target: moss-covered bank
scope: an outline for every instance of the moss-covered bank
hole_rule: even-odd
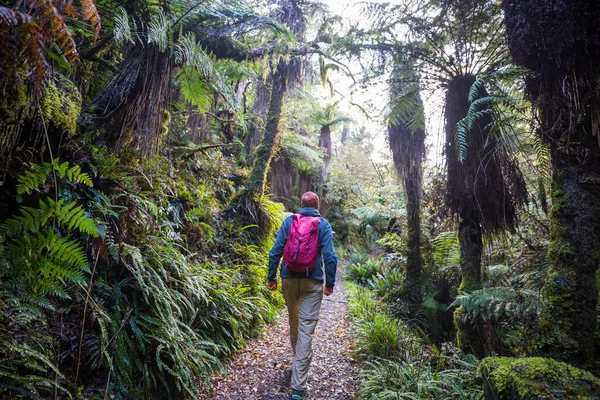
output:
[[[588,372],[574,367],[568,364],[545,358],[522,358],[490,357],[485,359],[480,363],[477,373],[478,377],[482,379],[485,390],[485,399],[503,400],[524,399],[540,400],[545,399],[600,399],[600,379]]]

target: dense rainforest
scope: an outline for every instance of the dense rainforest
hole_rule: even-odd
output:
[[[600,269],[600,4],[595,0],[414,0],[351,2],[300,0],[2,0],[0,8],[0,399],[189,399],[215,394],[211,378],[268,325],[282,316],[283,296],[266,288],[268,253],[284,216],[298,209],[301,194],[312,190],[321,197],[320,213],[330,221],[348,297],[354,351],[346,356],[358,365],[356,399],[600,399]]]

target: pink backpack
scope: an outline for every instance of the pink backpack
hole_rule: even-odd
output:
[[[297,272],[306,272],[306,276],[314,269],[318,255],[318,225],[321,219],[320,217],[303,216],[299,214],[294,213],[283,255],[284,266],[290,271]]]

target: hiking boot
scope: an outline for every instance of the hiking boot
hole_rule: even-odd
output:
[[[304,398],[305,392],[300,390],[294,390],[292,391],[291,400],[301,400]]]

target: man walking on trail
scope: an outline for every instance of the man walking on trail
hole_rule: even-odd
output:
[[[269,255],[268,277],[270,290],[277,290],[277,269],[283,255],[283,261],[281,269],[282,289],[289,315],[290,337],[294,355],[291,380],[292,400],[302,400],[305,394],[308,371],[312,358],[312,339],[319,315],[323,294],[327,296],[333,294],[337,264],[337,258],[334,250],[331,225],[318,213],[319,197],[314,192],[305,192],[301,198],[301,208],[298,214],[293,214],[284,220]]]

